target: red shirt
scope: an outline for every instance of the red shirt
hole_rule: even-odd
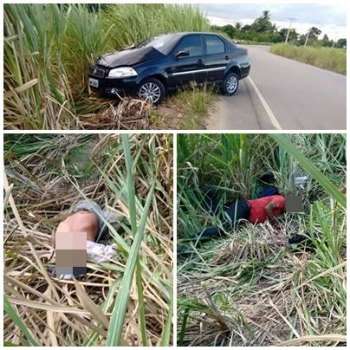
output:
[[[248,200],[248,204],[250,207],[250,212],[248,220],[252,223],[262,223],[269,219],[268,214],[265,208],[271,201],[274,205],[276,207],[272,209],[273,216],[279,216],[284,212],[285,208],[285,197],[281,195],[271,195],[273,196],[268,196],[252,200]]]

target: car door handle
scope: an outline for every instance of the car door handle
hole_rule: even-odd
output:
[[[227,55],[223,58],[225,58],[225,60],[229,60],[229,56]]]
[[[197,62],[198,65],[204,65],[203,60],[202,59],[198,59]]]

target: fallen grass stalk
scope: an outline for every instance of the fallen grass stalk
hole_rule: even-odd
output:
[[[299,337],[299,338],[279,343],[277,346],[293,346],[310,343],[317,342],[328,342],[326,341],[332,342],[345,343],[347,339],[346,340],[346,336],[337,334],[327,334],[329,335],[309,336]]]

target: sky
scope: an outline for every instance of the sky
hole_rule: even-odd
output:
[[[346,4],[340,3],[330,5],[319,3],[284,3],[286,4],[263,2],[257,3],[205,4],[199,4],[198,6],[207,17],[211,24],[219,25],[232,24],[239,22],[243,24],[251,24],[257,17],[261,15],[263,10],[269,10],[271,15],[272,22],[276,24],[278,28],[288,28],[291,21],[292,27],[302,34],[306,33],[310,27],[315,26],[322,30],[321,37],[326,33],[331,39],[337,39],[346,37]]]

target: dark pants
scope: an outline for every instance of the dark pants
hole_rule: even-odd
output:
[[[243,219],[247,220],[249,217],[250,209],[247,200],[242,199],[227,203],[223,205],[220,202],[220,197],[219,193],[215,190],[209,188],[205,193],[204,200],[204,207],[210,214],[215,215],[219,215],[225,229],[229,228],[236,225],[239,221]],[[222,232],[220,228],[213,226],[205,229],[197,234],[197,238],[203,239],[221,236]],[[257,198],[278,194],[278,190],[275,186],[271,185],[264,185],[260,187],[257,196]]]
[[[224,224],[224,228],[229,228],[233,226],[243,219],[248,219],[250,210],[247,200],[236,200],[230,203],[226,203],[223,208],[219,208],[219,206],[215,207],[215,211],[211,211],[212,215],[213,213],[219,215],[221,220]],[[201,237],[199,238],[201,239],[209,238],[213,237],[220,236],[222,232],[219,227],[208,227],[196,235]]]

